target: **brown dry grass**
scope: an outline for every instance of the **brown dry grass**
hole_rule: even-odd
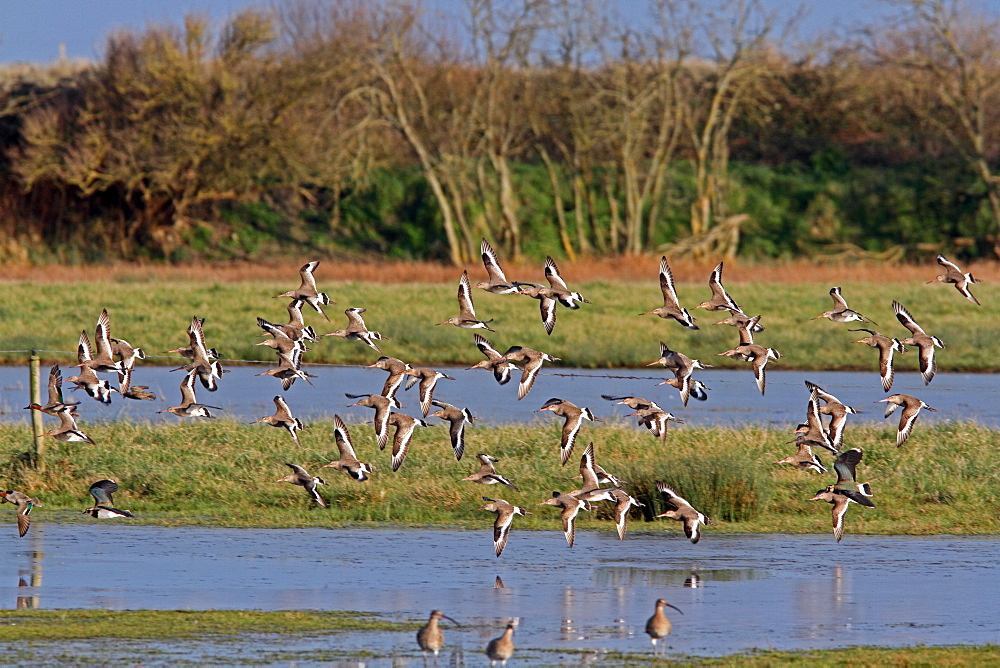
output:
[[[208,281],[226,283],[249,281],[272,281],[287,282],[290,289],[296,286],[299,263],[315,258],[311,256],[300,260],[214,263],[178,265],[118,263],[72,266],[9,266],[4,268],[2,282],[70,283],[81,280],[114,282],[142,278],[159,281]],[[752,282],[837,284],[852,281],[925,281],[933,279],[942,270],[933,260],[918,264],[905,264],[864,262],[835,264],[806,260],[763,263],[736,260],[727,263],[724,277],[727,284],[744,284]],[[347,261],[320,257],[323,263],[317,271],[317,281],[353,281],[383,283],[450,283],[456,281],[460,270],[451,265],[429,262]],[[628,282],[656,280],[659,255],[589,258],[573,262],[559,260],[561,272],[569,283],[598,280]],[[683,283],[705,282],[716,262],[673,261],[670,266],[676,281]],[[541,263],[504,263],[505,272],[511,280],[543,281]],[[1000,281],[1000,263],[980,261],[963,267],[978,279],[988,282]],[[477,263],[468,267],[473,281],[485,279],[485,270]]]

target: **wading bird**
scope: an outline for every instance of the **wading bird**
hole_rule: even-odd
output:
[[[664,304],[656,309],[639,314],[642,315],[654,314],[662,318],[672,318],[682,325],[693,330],[700,329],[695,323],[695,319],[691,316],[687,309],[680,306],[675,287],[674,280],[665,256],[660,260],[659,279],[661,291],[663,296]]]
[[[833,532],[837,541],[841,541],[844,529],[844,517],[851,502],[867,507],[875,508],[875,504],[866,497],[871,496],[870,489],[867,483],[861,484],[856,483],[855,467],[862,457],[862,449],[854,448],[843,453],[838,457],[834,466],[838,476],[837,483],[817,492],[809,501],[820,500],[832,504],[832,516]],[[843,488],[848,484],[857,484],[858,490],[852,490]]]
[[[701,536],[701,526],[711,524],[711,520],[705,515],[696,509],[687,501],[678,495],[665,483],[657,481],[656,486],[664,501],[670,509],[655,517],[665,517],[683,522],[685,534],[692,543],[697,543]]]

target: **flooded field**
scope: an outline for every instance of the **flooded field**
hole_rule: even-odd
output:
[[[463,624],[459,629],[444,623],[448,651],[467,665],[485,665],[482,649],[510,617],[517,621],[518,665],[579,664],[609,652],[648,652],[651,644],[642,630],[657,597],[665,598],[685,613],[670,612],[675,631],[667,640],[667,654],[721,655],[755,648],[796,649],[861,645],[972,644],[995,643],[1000,633],[993,597],[982,594],[1000,579],[1000,539],[973,537],[879,537],[848,534],[839,546],[830,535],[707,535],[695,546],[674,531],[629,535],[624,543],[608,532],[578,531],[576,546],[568,549],[560,531],[514,531],[502,559],[494,558],[490,531],[169,528],[104,524],[66,525],[39,522],[24,540],[8,543],[0,607],[128,609],[318,609],[367,611],[402,621],[422,620],[436,607]],[[302,652],[295,665],[345,660],[364,650],[366,666],[422,666],[411,630],[297,639],[294,647],[275,647],[273,638],[244,638],[238,643],[204,641],[59,643],[59,651],[97,652],[105,662],[129,652],[157,650],[146,664],[178,659],[222,662],[247,657],[288,664],[283,652]]]
[[[581,369],[546,366],[526,399],[516,402],[517,371],[511,384],[498,386],[487,371],[440,367],[457,380],[440,380],[434,397],[461,406],[467,406],[486,423],[503,424],[531,421],[539,416],[534,411],[550,397],[560,397],[591,408],[599,417],[623,416],[632,411],[605,400],[600,395],[632,395],[649,398],[694,426],[737,426],[751,424],[787,427],[802,421],[809,394],[802,381],[812,380],[862,412],[851,421],[882,422],[884,404],[874,403],[885,396],[877,373],[767,370],[767,396],[760,395],[750,370],[705,370],[695,375],[711,388],[707,402],[691,401],[687,407],[682,406],[676,389],[656,384],[668,376],[662,369]],[[308,367],[316,376],[312,388],[299,380],[285,393],[275,379],[253,375],[267,367],[232,367],[215,394],[198,388],[199,401],[223,408],[218,415],[246,422],[274,412],[273,395],[282,394],[302,420],[331,419],[336,412],[350,423],[371,420],[370,408],[350,407],[345,393],[360,394],[380,391],[386,372],[356,367]],[[897,373],[893,391],[918,396],[938,411],[921,413],[921,424],[952,420],[971,421],[987,427],[1000,428],[1000,390],[996,374],[938,374],[930,386],[924,386],[918,373]],[[81,422],[123,420],[174,423],[175,417],[155,412],[179,402],[181,373],[171,373],[167,368],[146,366],[136,375],[159,396],[154,402],[125,400],[115,395],[111,406],[102,405],[80,393],[66,392],[83,401]],[[0,421],[28,423],[28,369],[0,366]],[[398,394],[406,413],[418,413],[417,389]],[[43,369],[43,384],[47,378],[47,369]]]

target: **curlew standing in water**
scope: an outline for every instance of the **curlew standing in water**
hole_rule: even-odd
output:
[[[433,610],[430,614],[428,622],[417,632],[416,637],[418,645],[425,656],[429,652],[433,652],[435,659],[444,643],[444,635],[438,624],[439,619],[446,619],[459,626],[457,622],[439,610]]]
[[[655,604],[655,614],[648,619],[645,628],[645,633],[649,635],[653,646],[654,655],[657,650],[657,641],[664,638],[672,632],[672,626],[664,611],[664,607],[670,607],[682,614],[681,610],[664,599],[658,599]]]
[[[513,621],[509,622],[503,634],[497,638],[490,640],[485,650],[485,653],[491,661],[491,666],[495,665],[497,661],[501,661],[501,666],[506,666],[506,664],[513,654],[515,648],[512,638],[515,626]]]

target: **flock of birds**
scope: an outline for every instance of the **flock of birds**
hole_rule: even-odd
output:
[[[372,410],[376,445],[384,451],[392,434],[391,469],[396,472],[404,464],[414,431],[432,417],[447,421],[454,457],[460,461],[465,451],[465,427],[475,419],[469,408],[458,407],[433,397],[438,381],[452,376],[384,355],[378,344],[388,339],[364,324],[364,308],[347,308],[347,327],[319,336],[304,320],[302,309],[307,304],[329,322],[323,307],[335,302],[317,288],[314,273],[320,262],[313,261],[300,268],[301,286],[277,296],[289,299],[287,325],[256,318],[265,339],[256,344],[274,349],[278,365],[259,374],[276,377],[285,391],[297,380],[312,384],[302,365],[307,345],[329,335],[363,343],[381,355],[371,366],[389,373],[379,393],[346,395]],[[809,381],[806,420],[795,429],[796,453],[778,462],[821,474],[829,473],[813,449],[826,449],[834,455],[837,480],[811,498],[833,504],[833,533],[841,541],[846,511],[852,502],[872,509],[870,484],[856,482],[856,468],[863,456],[860,447],[842,450],[847,416],[858,411]],[[494,249],[483,239],[481,252],[488,279],[473,285],[466,270],[459,280],[457,296],[459,314],[437,324],[493,332],[489,320],[478,319],[473,302],[473,288],[499,295],[525,295],[538,300],[542,324],[548,335],[556,328],[558,306],[575,310],[590,302],[578,292],[570,290],[551,257],[545,261],[544,272],[548,285],[507,280]],[[142,349],[112,335],[110,316],[105,308],[98,318],[93,345],[88,330],[82,330],[77,347],[79,372],[65,380],[99,402],[110,404],[113,393],[134,400],[155,400],[148,387],[132,383],[136,362],[146,358]],[[580,489],[555,492],[536,505],[558,507],[567,545],[573,547],[577,514],[599,502],[612,502],[618,536],[624,541],[630,509],[644,505],[625,490],[625,482],[599,465],[591,442],[579,458]],[[210,418],[219,407],[197,402],[196,385],[215,392],[226,372],[219,361],[225,357],[206,343],[203,318],[193,317],[187,329],[188,345],[166,351],[184,357],[180,404],[157,412],[188,418]],[[711,298],[693,307],[726,315],[719,323],[736,327],[740,342],[718,355],[750,363],[760,393],[766,393],[766,364],[782,357],[781,353],[754,340],[764,329],[760,315],[750,317],[724,288],[722,262],[710,275]],[[892,311],[911,335],[898,339],[867,328],[854,329],[869,335],[856,340],[878,350],[882,388],[889,393],[893,383],[894,355],[915,346],[924,383],[931,383],[936,373],[935,349],[946,345],[937,337],[926,333],[907,308],[893,300]],[[528,396],[544,363],[560,360],[551,354],[523,346],[512,346],[502,353],[477,332],[472,339],[485,358],[468,369],[489,369],[500,386],[507,384],[518,364],[522,364],[517,394],[519,401]],[[47,404],[26,407],[58,418],[61,424],[44,434],[60,441],[94,443],[77,425],[79,402],[65,399],[61,371],[57,364],[50,369]],[[707,399],[709,389],[693,372],[711,367],[661,343],[658,363],[673,374],[662,382],[678,390],[682,404]],[[560,398],[551,398],[538,408],[564,419],[559,448],[560,464],[569,463],[584,422],[600,420],[590,409]],[[687,539],[696,544],[711,520],[664,482],[655,483],[668,510],[658,515],[681,522]],[[348,428],[339,415],[333,417],[339,458],[324,465],[361,482],[369,479],[377,467],[359,459]],[[683,422],[652,401],[637,396],[601,396],[632,409],[639,423],[657,437],[665,437],[669,422]],[[671,319],[694,331],[699,328],[688,309],[680,306],[669,264],[664,256],[658,271],[664,305],[641,314]],[[493,540],[497,558],[504,552],[514,518],[530,512],[502,498],[485,497],[481,510],[494,513]],[[902,393],[885,397],[886,416],[901,408],[896,446],[908,440],[921,409],[935,410],[918,398]],[[97,519],[133,517],[131,512],[114,508],[112,495],[119,487],[112,479],[96,481],[89,489],[95,503],[83,511]],[[279,480],[303,487],[312,501],[324,507],[328,505],[318,488],[328,483],[298,464],[286,463],[291,472]],[[282,396],[274,396],[275,413],[255,421],[287,430],[297,445],[303,426]],[[837,322],[876,325],[873,320],[850,308],[839,287],[830,290],[834,308],[815,317]],[[497,458],[480,452],[479,470],[461,480],[521,490],[496,470]],[[939,254],[936,261],[947,270],[933,280],[953,284],[964,297],[979,306],[969,287],[977,280]],[[17,490],[0,491],[0,500],[16,505],[19,535],[24,536],[30,525],[30,513],[40,500]],[[419,384],[420,418],[401,413],[397,393],[404,384],[406,389]],[[669,632],[649,631],[666,619],[661,599],[647,629],[654,641]],[[427,648],[433,648],[440,611],[434,611],[428,624]],[[512,647],[510,626],[495,647]],[[117,388],[98,374],[116,374]],[[503,648],[489,656],[505,661]]]

